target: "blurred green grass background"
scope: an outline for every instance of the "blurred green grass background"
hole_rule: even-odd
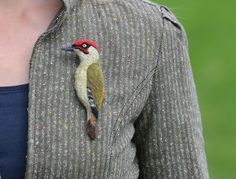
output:
[[[189,46],[189,52],[198,95],[199,102],[202,116],[202,120],[204,132],[205,143],[210,179],[236,179],[236,92],[236,21],[236,9],[235,11],[236,1],[228,1],[210,0],[206,1],[202,0],[151,0],[154,2],[168,6],[175,14],[179,20],[184,26],[188,36]]]

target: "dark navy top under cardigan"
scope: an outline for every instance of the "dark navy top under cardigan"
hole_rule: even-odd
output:
[[[23,85],[9,86],[0,86],[0,173],[1,179],[23,179],[25,171],[26,164],[27,144],[28,112],[27,114],[28,100],[28,84],[21,84]]]

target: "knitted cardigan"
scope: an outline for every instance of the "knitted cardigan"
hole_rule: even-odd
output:
[[[28,131],[26,179],[44,179],[48,178],[63,179],[190,179],[207,179],[208,175],[202,130],[201,118],[192,71],[188,54],[188,47],[186,34],[182,25],[167,7],[159,5],[143,0],[64,0],[64,6],[52,21],[46,32],[41,35],[35,44],[30,62],[29,83]],[[74,73],[80,62],[74,53],[66,53],[60,49],[63,44],[71,43],[79,39],[86,39],[94,41],[98,44],[105,84],[105,94],[103,106],[99,114],[97,125],[97,139],[91,141],[86,132],[86,112],[84,107],[77,98],[74,87]]]

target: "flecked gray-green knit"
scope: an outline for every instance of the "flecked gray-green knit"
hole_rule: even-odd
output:
[[[142,0],[64,0],[64,6],[51,23],[47,31],[41,35],[34,47],[30,63],[29,85],[28,132],[28,144],[26,179],[44,179],[48,178],[59,179],[173,179],[208,179],[207,165],[204,148],[201,119],[196,90],[189,58],[187,39],[184,28],[168,8]],[[98,44],[105,84],[105,97],[102,109],[99,114],[97,126],[98,135],[96,140],[92,141],[86,133],[86,112],[76,95],[74,87],[74,74],[79,62],[74,53],[66,53],[60,49],[63,44],[71,43],[79,39],[88,39],[94,41]]]

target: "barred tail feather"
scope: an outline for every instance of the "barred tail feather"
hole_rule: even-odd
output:
[[[97,119],[98,119],[98,111],[97,106],[93,98],[93,96],[92,92],[88,87],[87,89],[87,93],[90,106],[91,110],[92,110],[92,112]]]
[[[91,112],[89,109],[87,116],[88,116],[87,119],[87,133],[92,140],[94,140],[96,137],[96,122],[98,118],[98,113],[97,106],[94,101],[93,97],[92,92],[88,87],[87,89],[87,93],[90,106],[91,110]]]

